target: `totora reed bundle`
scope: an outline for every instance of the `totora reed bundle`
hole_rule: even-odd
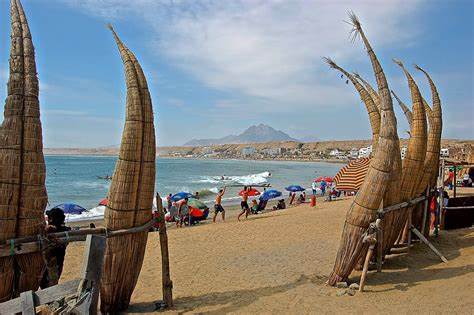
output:
[[[364,86],[366,90],[367,90],[376,106],[377,106],[377,109],[380,109],[380,98],[378,94],[374,89],[369,82],[362,78],[358,73],[354,72],[353,74],[355,78],[359,80]]]
[[[369,116],[369,120],[371,125],[372,135],[372,144],[373,150],[372,154],[375,154],[378,142],[379,135],[380,129],[380,114],[378,109],[371,96],[367,90],[363,87],[355,77],[336,64],[334,61],[329,58],[322,58],[330,67],[339,71],[347,77],[352,83],[356,89],[359,94],[362,101],[365,105]]]
[[[411,95],[413,106],[412,117],[412,121],[406,155],[403,161],[402,170],[402,174],[401,195],[402,201],[407,201],[418,195],[418,184],[422,176],[427,144],[427,126],[425,110],[420,92],[416,83],[409,72],[405,68],[401,61],[395,60],[393,61],[401,67],[407,79]],[[406,224],[407,220],[407,216],[411,214],[413,207],[399,211],[403,213],[402,220],[393,226],[388,246],[394,244],[401,230]],[[406,227],[403,234],[406,235],[409,227]],[[406,237],[405,235],[402,240]]]
[[[11,16],[11,35],[10,64],[8,90],[4,111],[4,120],[0,128],[0,241],[32,235],[42,234],[44,230],[44,211],[47,204],[47,196],[45,184],[45,165],[43,153],[42,133],[39,104],[39,85],[36,71],[35,54],[29,27],[20,0],[11,0],[10,6]],[[25,291],[38,289],[44,268],[43,259],[41,253],[34,253],[0,259],[0,302],[5,301]]]
[[[391,90],[391,92],[397,101],[405,116],[407,120],[410,127],[411,129],[412,121],[412,113],[408,106],[401,100],[393,90]]]
[[[428,117],[431,117],[430,122],[430,129],[428,137],[426,158],[425,159],[423,176],[419,187],[419,191],[423,191],[427,187],[434,187],[436,184],[436,180],[438,173],[439,158],[441,146],[442,122],[442,111],[440,98],[436,86],[427,72],[420,67],[415,65],[415,68],[423,72],[427,78],[429,82],[432,94],[432,101],[433,105],[431,113],[427,113]],[[426,104],[425,107],[430,107]]]
[[[371,161],[364,183],[355,198],[347,214],[343,230],[341,241],[332,272],[328,280],[328,284],[333,285],[340,281],[346,280],[351,273],[358,261],[360,256],[367,250],[368,244],[362,242],[363,236],[371,222],[375,220],[377,211],[381,203],[389,182],[394,158],[394,152],[398,144],[396,120],[391,100],[387,81],[380,65],[363,31],[360,23],[357,17],[351,12],[350,17],[354,28],[353,31],[355,35],[360,35],[370,57],[379,88],[381,125],[377,150]]]
[[[114,230],[134,227],[142,225],[152,219],[152,205],[154,193],[155,175],[155,133],[151,98],[148,89],[147,82],[140,65],[132,52],[121,41],[111,26],[109,26],[114,36],[124,65],[127,89],[125,126],[123,131],[119,155],[108,195],[108,203],[104,216],[107,229]],[[107,239],[107,244],[100,292],[101,300],[101,312],[106,313],[115,313],[127,308],[141,269],[147,240],[147,231]]]

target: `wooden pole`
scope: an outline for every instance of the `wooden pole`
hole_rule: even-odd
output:
[[[173,284],[170,275],[169,257],[168,244],[168,240],[165,221],[164,217],[164,213],[162,204],[162,200],[158,192],[156,198],[157,207],[159,214],[159,228],[160,244],[162,260],[162,282],[163,300],[167,308],[173,307],[173,298],[172,294]]]
[[[408,235],[407,236],[407,253],[409,252],[411,245],[412,240],[412,236],[410,228],[412,225],[412,208],[409,208],[408,216],[408,220],[406,226],[408,228],[407,231]]]
[[[456,176],[457,170],[457,165],[458,164],[454,163],[453,176],[454,174],[453,179],[453,197],[456,198],[456,192],[457,180]]]
[[[446,263],[448,262],[447,258],[438,251],[431,242],[428,241],[415,227],[411,226],[411,231],[420,238],[420,240],[428,246],[434,253],[440,257],[442,261]]]
[[[428,186],[425,193],[425,195],[427,198],[424,203],[423,214],[422,224],[421,229],[422,229],[421,232],[424,236],[425,235],[425,231],[426,223],[428,215],[429,198],[430,194],[430,189]],[[429,233],[429,228],[428,230],[428,235]]]
[[[373,239],[374,240],[370,240],[370,244],[365,260],[361,277],[359,288],[359,292],[363,292],[364,287],[369,266],[369,263],[373,253],[375,246],[375,240]]]

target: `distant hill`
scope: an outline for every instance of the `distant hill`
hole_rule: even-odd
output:
[[[220,138],[214,139],[194,139],[185,143],[184,146],[204,146],[224,144],[236,144],[255,143],[259,143],[279,141],[298,141],[282,131],[273,128],[264,124],[260,124],[251,126],[239,135],[231,135]]]

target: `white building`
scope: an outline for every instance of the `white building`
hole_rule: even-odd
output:
[[[281,155],[282,151],[282,148],[278,147],[279,148],[267,148],[262,150],[262,153],[266,155],[275,156]]]
[[[256,153],[256,149],[253,147],[245,147],[241,150],[241,154],[244,156],[248,156],[252,155]]]
[[[362,148],[359,149],[358,156],[360,158],[366,158],[370,157],[370,156],[372,152],[372,145],[370,145],[370,146]]]
[[[348,156],[348,157],[352,159],[356,159],[358,157],[359,151],[357,148],[352,148],[349,153]]]
[[[441,158],[442,157],[449,157],[449,149],[447,148],[442,148],[440,151]]]
[[[407,150],[407,148],[408,147],[404,146],[402,147],[400,153],[401,151],[401,159],[403,160],[405,158]]]
[[[329,155],[335,157],[339,155],[340,153],[341,152],[337,149],[334,149],[330,151]]]

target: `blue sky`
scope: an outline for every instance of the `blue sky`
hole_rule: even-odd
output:
[[[125,88],[122,64],[112,37],[105,24],[112,22],[124,42],[135,52],[147,75],[154,104],[158,145],[179,145],[193,138],[219,137],[240,132],[252,124],[266,123],[297,138],[314,137],[321,139],[368,139],[370,135],[367,114],[352,86],[348,85],[321,61],[321,57],[329,56],[348,70],[354,70],[374,82],[369,62],[360,40],[352,43],[349,39],[350,26],[346,24],[348,10],[354,10],[363,24],[365,31],[384,66],[390,85],[406,102],[410,104],[408,87],[400,69],[390,60],[394,57],[403,60],[414,76],[426,98],[430,100],[430,92],[425,78],[411,67],[414,62],[428,70],[440,89],[444,114],[444,138],[473,138],[474,42],[474,1],[256,1],[60,0],[23,0],[36,48],[41,98],[42,120],[46,147],[91,147],[115,145],[119,143],[123,123]],[[9,31],[8,0],[0,0],[0,67],[1,99],[5,99],[8,65]],[[400,110],[396,107],[400,137],[406,137],[407,124]]]

